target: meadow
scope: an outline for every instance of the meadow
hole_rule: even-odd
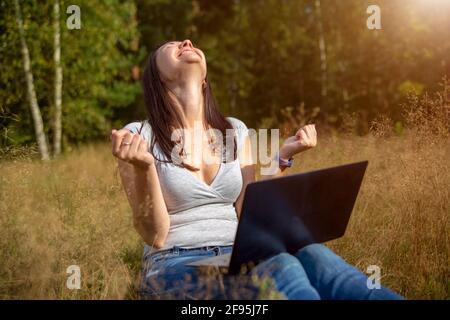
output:
[[[134,299],[144,245],[132,226],[131,211],[121,185],[116,163],[111,154],[109,141],[76,148],[51,162],[44,162],[28,157],[0,161],[0,299]],[[374,124],[369,135],[359,136],[350,132],[322,133],[318,126],[318,145],[315,149],[299,155],[290,173],[300,172],[362,160],[369,160],[369,165],[345,236],[327,244],[338,253],[365,273],[369,265],[378,265],[381,269],[381,283],[397,291],[409,299],[450,299],[450,293],[450,220],[450,171],[449,167],[450,151],[448,135],[448,106],[441,110],[439,122],[415,111],[409,118],[422,125],[405,129],[395,133],[386,119]],[[81,290],[68,290],[66,268],[71,265],[78,265],[81,270]]]

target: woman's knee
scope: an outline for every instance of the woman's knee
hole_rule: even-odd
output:
[[[258,265],[252,272],[255,273],[260,277],[269,277],[274,283],[279,292],[283,293],[288,299],[320,299],[320,297],[316,290],[312,287],[306,273],[298,259],[292,255],[287,253],[281,253],[274,256]]]
[[[314,261],[322,263],[340,263],[344,262],[344,260],[323,244],[315,243],[306,246],[299,250],[295,255],[299,259],[302,264]]]
[[[299,264],[298,260],[295,257],[288,253],[284,252],[271,257],[259,265],[261,266],[265,266],[265,265],[273,267],[275,266],[279,267],[283,266],[284,267],[291,267],[295,266]]]

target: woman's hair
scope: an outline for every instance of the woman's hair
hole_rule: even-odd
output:
[[[150,55],[145,68],[142,79],[144,98],[147,112],[148,120],[152,130],[152,140],[150,143],[150,149],[153,155],[158,161],[167,162],[172,162],[172,151],[178,145],[177,141],[171,141],[172,130],[184,128],[182,115],[180,109],[176,107],[167,92],[167,89],[162,81],[157,67],[156,60],[157,50],[170,40],[156,46],[154,50]],[[234,129],[231,124],[219,111],[218,106],[214,98],[208,77],[206,77],[206,85],[203,89],[204,105],[204,122],[211,127],[221,131],[223,139],[223,146],[226,146],[226,129]],[[153,152],[155,143],[158,143],[159,148],[168,160],[158,159]],[[197,171],[199,169],[180,161],[174,164],[192,171]],[[233,159],[236,159],[236,138],[234,138],[234,151]],[[180,154],[184,152],[184,147],[181,147]]]

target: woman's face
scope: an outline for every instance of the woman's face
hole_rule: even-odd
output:
[[[183,41],[172,41],[165,44],[158,49],[156,53],[156,63],[161,77],[163,81],[176,81],[179,76],[185,72],[191,72],[199,75],[201,80],[205,79],[206,75],[206,59],[204,53],[199,49],[194,47],[191,41],[187,39]]]

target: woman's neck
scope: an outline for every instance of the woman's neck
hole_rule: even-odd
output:
[[[202,90],[202,86],[198,79],[187,79],[184,81],[178,81],[178,82],[168,86],[170,96],[173,100],[178,108],[179,107],[183,115],[185,124],[187,128],[193,128],[196,121],[203,123],[204,107],[204,100]]]

